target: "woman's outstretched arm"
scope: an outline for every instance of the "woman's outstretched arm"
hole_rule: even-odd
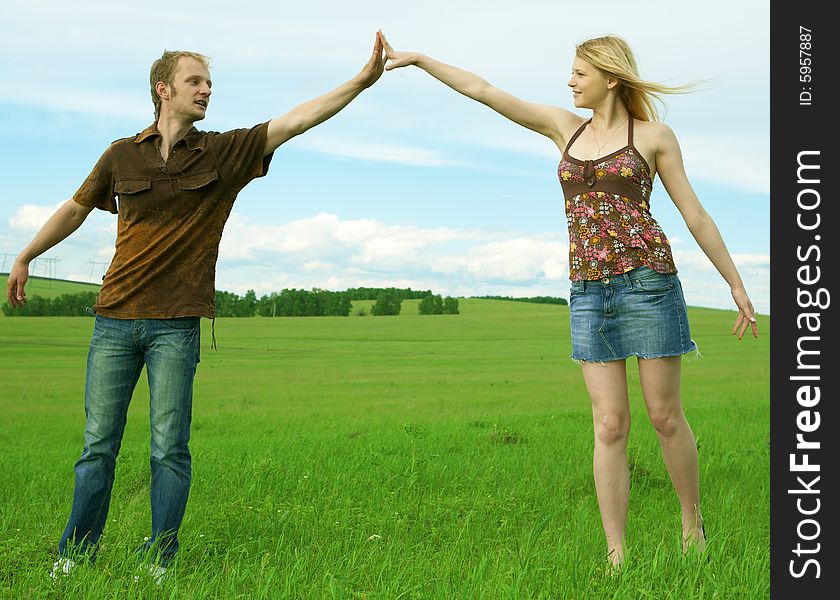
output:
[[[553,106],[524,101],[495,87],[478,75],[441,62],[416,52],[399,52],[394,50],[380,30],[379,35],[386,53],[386,71],[411,65],[417,66],[456,91],[486,105],[507,118],[525,127],[548,137],[561,149],[565,147],[566,135],[577,128],[583,122],[582,118],[569,111]]]
[[[680,212],[689,230],[703,251],[730,286],[733,299],[739,311],[732,333],[742,339],[746,329],[750,326],[754,337],[758,338],[758,331],[754,308],[749,298],[737,269],[714,221],[704,209],[689,182],[685,172],[679,143],[673,132],[667,125],[658,124],[656,138],[656,164],[659,175],[666,190]]]

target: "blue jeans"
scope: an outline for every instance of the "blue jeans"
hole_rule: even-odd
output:
[[[88,357],[85,393],[85,446],[81,457],[75,464],[75,486],[72,513],[57,548],[62,557],[76,552],[93,556],[107,518],[114,479],[115,465],[125,427],[127,411],[134,389],[145,363],[150,389],[151,461],[151,502],[152,524],[151,536],[144,547],[157,549],[162,563],[167,564],[178,550],[177,533],[185,511],[191,480],[191,458],[188,447],[191,417],[193,384],[200,348],[199,318],[121,320],[97,316]]]

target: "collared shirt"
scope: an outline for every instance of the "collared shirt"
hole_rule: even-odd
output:
[[[115,254],[104,279],[94,310],[103,316],[120,319],[169,318],[192,316],[213,318],[214,314],[215,269],[222,232],[237,195],[248,182],[267,173],[273,153],[264,157],[268,122],[249,129],[238,129],[222,133],[197,131],[194,127],[174,145],[167,159],[163,161],[159,149],[161,137],[155,123],[135,136],[115,141],[103,154],[72,200],[83,206],[98,208],[119,215]]]

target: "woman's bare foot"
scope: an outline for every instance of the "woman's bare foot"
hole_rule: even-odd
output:
[[[683,554],[687,554],[690,549],[694,549],[699,555],[705,553],[706,549],[706,538],[703,518],[698,513],[687,518],[683,516],[682,527],[682,548]]]
[[[623,548],[615,548],[610,550],[607,556],[608,563],[605,572],[605,576],[611,576],[618,575],[622,570],[624,562],[624,555]]]

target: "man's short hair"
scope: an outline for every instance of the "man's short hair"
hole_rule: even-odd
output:
[[[206,56],[198,53],[187,51],[171,51],[165,50],[160,58],[153,63],[150,72],[150,77],[151,95],[155,110],[155,122],[160,117],[161,99],[156,90],[156,83],[161,81],[170,86],[174,83],[172,80],[180,58],[185,57],[192,58],[202,63],[205,67],[209,68],[210,64],[210,59]]]

